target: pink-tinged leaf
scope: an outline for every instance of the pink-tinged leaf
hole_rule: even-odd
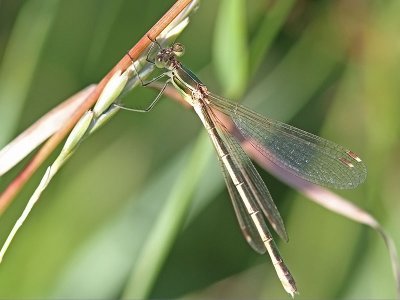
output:
[[[94,89],[95,85],[91,85],[77,93],[51,110],[33,124],[2,149],[0,151],[0,176],[4,174],[8,171],[24,158],[37,147],[61,128],[61,127],[73,114],[80,105],[84,102],[87,97]]]

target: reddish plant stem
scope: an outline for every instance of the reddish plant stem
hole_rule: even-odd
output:
[[[96,102],[106,84],[117,70],[125,71],[131,64],[131,59],[137,59],[151,43],[149,37],[153,39],[159,35],[176,17],[192,0],[178,0],[160,19],[128,52],[130,57],[125,55],[99,83],[93,91],[66,124],[45,143],[31,161],[27,165],[8,186],[0,196],[0,215],[3,213],[18,193],[29,179],[39,167],[65,138],[79,120],[83,114],[91,108]]]

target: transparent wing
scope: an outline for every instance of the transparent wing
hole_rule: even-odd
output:
[[[261,239],[255,227],[253,222],[247,212],[243,204],[240,196],[228,172],[224,166],[222,162],[220,162],[221,168],[223,171],[225,181],[227,186],[237,219],[243,235],[245,239],[248,243],[254,250],[260,254],[265,254],[266,250],[264,243]]]
[[[220,132],[220,136],[224,139],[229,154],[234,161],[235,170],[241,173],[245,179],[239,183],[245,189],[249,188],[252,192],[249,198],[247,195],[243,200],[236,186],[230,175],[230,172],[224,164],[221,157],[220,160],[221,164],[237,217],[243,233],[250,246],[256,251],[261,254],[268,252],[274,267],[281,282],[285,290],[292,296],[297,292],[296,284],[294,279],[283,260],[267,226],[263,214],[260,213],[260,208],[265,213],[265,208],[269,209],[267,218],[276,231],[276,223],[281,219],[279,214],[266,187],[251,162],[238,143],[224,128],[221,124],[214,122]],[[248,208],[249,202],[251,205],[250,213]],[[271,212],[277,220],[271,218]],[[282,223],[282,229],[284,230]]]
[[[224,143],[235,166],[235,171],[240,173],[244,183],[249,192],[249,197],[247,200],[256,212],[262,212],[278,235],[287,242],[288,239],[284,224],[279,212],[264,182],[260,176],[249,158],[234,137],[233,138],[215,116],[211,110],[210,115],[216,125],[218,132]],[[223,163],[221,163],[227,185],[240,226],[246,239],[253,248],[260,253],[265,250],[265,246],[261,246],[262,241],[256,228],[247,211],[234,183],[233,183],[228,171]],[[268,229],[265,224],[263,226],[267,231]]]
[[[241,133],[252,145],[257,150],[266,158],[275,164],[297,176],[316,184],[341,189],[354,188],[365,180],[367,172],[366,167],[357,155],[341,146],[327,140],[278,121],[271,120],[245,107],[213,94],[209,94],[210,107],[230,116]]]

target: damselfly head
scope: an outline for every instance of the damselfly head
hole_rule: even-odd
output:
[[[183,56],[184,52],[184,48],[183,44],[179,43],[175,43],[171,46],[166,48],[161,49],[157,54],[154,62],[157,68],[165,68],[171,70],[173,70],[179,63],[177,59],[177,57]]]

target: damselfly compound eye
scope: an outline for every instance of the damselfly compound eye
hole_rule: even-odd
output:
[[[154,62],[156,67],[159,68],[165,68],[165,62],[162,56],[157,56]]]
[[[172,49],[173,53],[178,57],[182,56],[183,55],[185,50],[183,44],[179,43],[175,43],[174,45],[173,43]]]

